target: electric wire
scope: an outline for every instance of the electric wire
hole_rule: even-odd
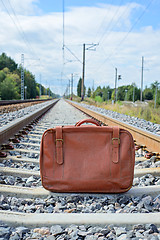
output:
[[[26,45],[29,49],[30,51],[30,46],[29,46],[27,41],[26,40],[25,36],[24,36],[22,31],[18,26],[14,19],[10,13],[8,9],[4,3],[3,0],[1,0],[2,3],[7,13],[16,27],[20,35],[24,41]],[[11,5],[10,3],[11,8],[12,8],[12,11],[14,11],[12,6]],[[9,1],[7,2],[11,3]],[[33,55],[33,54],[31,51],[32,55]]]
[[[106,17],[108,16],[108,12],[110,11],[113,1],[113,0],[112,1],[110,4],[110,6],[107,10],[107,14],[106,14],[98,28],[97,32],[95,36],[95,40],[96,39],[98,34],[103,26],[105,22]]]
[[[63,1],[62,5],[63,3],[63,43],[62,47],[63,55],[63,65],[65,61],[65,54],[64,56],[65,52],[64,54],[65,39],[65,4],[64,0]]]
[[[16,23],[9,12],[6,6],[3,1],[4,0],[1,0],[2,4],[6,11],[9,16],[16,27],[18,31],[22,38],[23,38],[19,29]],[[22,46],[22,48],[23,48],[23,47]],[[24,52],[24,49],[23,50]]]
[[[32,55],[35,55],[38,60],[38,57],[29,41],[28,40],[25,33],[24,32],[19,20],[17,15],[14,9],[14,8],[11,3],[10,0],[8,0],[8,2],[13,13],[16,19],[21,33],[24,40],[26,44],[30,51],[31,49],[32,53],[31,51]]]
[[[114,27],[114,25],[116,25],[119,19],[120,18],[117,19],[116,24],[113,25],[113,26],[112,25],[114,19],[118,14],[119,11],[123,2],[123,0],[121,0],[120,4],[119,5],[118,10],[117,8],[109,23],[108,24],[106,29],[102,35],[98,42],[100,44],[102,41],[106,33],[109,29],[110,27],[112,26],[112,27],[110,31],[108,32],[110,33],[106,36],[108,37],[108,35],[110,34],[112,30]]]
[[[119,6],[113,14],[113,15],[106,28],[99,40],[98,42],[97,40],[99,47],[99,49],[103,47],[102,46],[101,42],[103,42],[106,32],[109,31],[108,36],[107,34],[107,39],[111,33],[113,28],[115,27],[113,26],[116,26],[119,20],[126,10],[125,8],[125,10],[120,16],[117,20],[115,24],[112,26],[112,23],[114,19],[117,15],[119,11],[124,0],[121,0],[119,4]],[[86,62],[90,61],[91,55],[86,61],[88,61]],[[106,19],[104,18],[101,25],[102,26],[104,21],[106,21],[104,20]],[[110,31],[109,32],[110,27],[112,27]],[[108,9],[107,14],[108,14],[108,10],[109,11]],[[111,4],[110,7],[111,9]],[[127,8],[128,10],[128,7]],[[107,15],[105,16],[106,17]],[[106,41],[106,38],[105,39]],[[105,51],[104,52],[105,54]]]
[[[70,49],[66,46],[64,47],[70,52],[72,56],[74,56],[75,59],[82,64],[82,62]]]
[[[149,8],[153,1],[154,0],[151,0],[140,15],[135,21],[129,30],[126,34],[117,45],[113,51],[103,62],[97,69],[97,73],[99,71],[106,62],[107,61],[114,55],[116,51],[119,47],[124,42],[128,36],[132,31],[136,25],[141,19],[145,13],[148,8]]]

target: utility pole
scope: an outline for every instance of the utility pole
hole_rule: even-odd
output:
[[[24,54],[21,54],[21,100],[24,100]]]
[[[118,88],[119,86],[118,81],[121,80],[121,75],[118,75],[117,87],[116,94],[116,103],[118,99]]]
[[[157,96],[157,92],[159,83],[157,81],[156,83],[156,90],[155,97],[154,108],[156,108],[156,104]]]
[[[128,90],[126,88],[125,90],[125,101],[127,101],[127,94]]]
[[[82,76],[81,91],[81,101],[83,101],[84,97],[84,86],[85,72],[85,52],[86,50],[90,50],[94,51],[97,49],[95,47],[99,44],[92,44],[94,43],[91,44],[85,44],[84,42],[83,47],[83,65]],[[86,49],[86,45],[88,46]]]
[[[81,93],[81,99],[83,102],[84,98],[84,84],[85,70],[85,44],[83,44],[83,65],[82,76],[82,80]]]
[[[70,81],[69,79],[68,91],[68,98],[70,98]]]
[[[121,81],[121,75],[117,75],[117,68],[115,68],[115,89],[114,102],[117,102],[118,93],[117,84],[117,76],[119,81],[120,79]]]
[[[27,86],[24,86],[25,92],[25,99],[27,99]]]
[[[47,96],[47,79],[46,81],[46,98]]]
[[[41,73],[40,76],[40,87],[39,98],[41,98]]]
[[[141,87],[140,98],[141,103],[143,99],[143,77],[144,63],[144,58],[142,55],[142,61],[141,74]]]
[[[71,101],[73,98],[73,72],[71,75]]]
[[[135,101],[135,84],[133,82],[133,104]]]
[[[116,93],[117,89],[116,91],[117,87],[117,68],[115,68],[115,89],[114,102],[116,102]]]

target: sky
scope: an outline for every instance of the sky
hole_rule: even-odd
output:
[[[0,0],[0,54],[4,52],[19,64],[21,64],[21,54],[24,54],[24,67],[33,73],[37,82],[41,83],[46,87],[50,87],[53,92],[63,95],[66,90],[73,73],[73,79],[74,93],[76,93],[77,84],[79,79],[82,75],[83,49],[85,43],[85,84],[86,88],[90,87],[96,89],[97,86],[109,86],[113,89],[115,82],[115,67],[119,76],[120,74],[122,79],[118,81],[118,86],[126,85],[134,83],[140,88],[141,84],[142,56],[144,57],[143,86],[143,90],[147,86],[156,81],[160,81],[160,0],[154,0],[78,0]]]

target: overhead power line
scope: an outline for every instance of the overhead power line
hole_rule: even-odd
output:
[[[11,3],[10,0],[8,0],[8,2],[13,13],[16,19],[19,26],[21,32],[23,36],[24,42],[25,40],[27,47],[28,45],[29,51],[31,49],[32,50],[31,54],[36,56],[37,59],[38,57],[33,48],[31,44],[28,40],[26,34],[24,32],[19,20],[17,15],[14,9],[14,8]]]
[[[145,13],[148,8],[149,8],[151,4],[154,0],[150,0],[148,4],[143,11],[135,21],[129,30],[126,34],[117,45],[113,51],[104,61],[99,67],[98,69],[97,67],[97,70],[98,72],[105,63],[107,61],[113,56],[120,45],[122,45],[122,44],[126,39],[128,36],[132,31],[136,25],[141,19]]]
[[[73,57],[82,64],[82,61],[70,50],[67,46],[63,46],[73,55],[71,56],[75,56]]]
[[[8,1],[9,4],[14,16],[15,16],[15,19],[13,17],[10,13],[6,5],[3,0],[1,0],[2,3],[7,13],[11,19],[13,23],[17,29],[17,30],[19,34],[23,40],[25,44],[31,53],[32,55],[36,56],[37,60],[38,58],[31,45],[27,39],[27,38],[21,26],[17,16],[12,5],[11,4],[9,0]],[[14,20],[16,19],[16,21]],[[17,21],[17,23],[15,22]]]
[[[97,33],[96,33],[95,37],[96,39],[98,34],[100,31],[102,27],[103,29],[103,25],[105,22],[105,20],[108,15],[108,11],[109,11],[112,5],[113,1],[113,0],[112,1],[110,4],[110,7],[107,12],[107,14],[106,14],[98,28]],[[108,26],[107,25],[107,27],[108,27]]]
[[[101,37],[98,42],[100,45],[100,42],[102,42],[107,31],[108,31],[111,25],[112,27],[110,31],[109,30],[109,34],[106,36],[108,37],[112,30],[113,30],[114,26],[116,26],[119,20],[122,15],[123,13],[124,15],[124,11],[118,19],[117,19],[116,23],[112,26],[112,21],[113,23],[114,18],[117,16],[119,11],[121,7],[121,5],[123,1],[124,0],[121,0],[120,4],[118,8],[115,12],[113,16],[112,17],[112,18],[108,24],[107,27]]]
[[[62,48],[63,52],[63,63],[64,65],[65,58],[64,53],[65,39],[65,4],[64,0],[63,1],[63,44]]]

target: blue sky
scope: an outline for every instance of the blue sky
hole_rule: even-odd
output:
[[[133,2],[140,4],[143,6],[147,6],[151,1],[151,4],[149,8],[145,13],[142,20],[138,25],[137,27],[148,26],[146,25],[151,25],[155,28],[156,28],[160,27],[160,16],[159,18],[160,12],[160,1],[158,0],[152,0],[154,1],[146,0],[135,1],[129,0],[131,1],[125,0],[100,0],[101,1],[93,0],[64,0],[65,10],[66,11],[71,7],[77,7],[90,6],[88,7],[98,6],[104,4],[118,5],[123,5]],[[39,0],[37,4],[40,9],[42,9],[43,13],[46,14],[50,12],[62,12],[62,8],[63,4],[61,3],[64,1],[50,0]],[[135,12],[135,16],[138,16],[139,12],[137,12],[139,11]],[[133,16],[134,18],[134,13]]]
[[[63,95],[65,91],[72,73],[74,74],[74,91],[76,94],[76,88],[79,77],[82,75],[82,44],[99,43],[95,51],[85,51],[86,55],[86,62],[85,83],[86,87],[92,87],[93,83],[96,88],[99,85],[104,86],[109,85],[114,88],[114,81],[115,67],[122,78],[118,85],[123,85],[135,83],[140,88],[141,68],[141,59],[144,55],[144,86],[149,85],[156,80],[160,81],[160,69],[159,65],[160,59],[160,0],[143,0],[139,1],[125,0],[90,0],[86,1],[82,0],[64,0],[65,5],[64,40],[65,45],[64,52],[64,59],[62,50],[63,42],[63,29],[62,0],[1,0],[0,5],[0,52],[4,52],[15,60],[20,64],[22,52],[25,57],[25,67],[35,75],[37,81],[40,82],[40,74],[41,76],[41,81],[46,87],[50,86],[53,91]]]

